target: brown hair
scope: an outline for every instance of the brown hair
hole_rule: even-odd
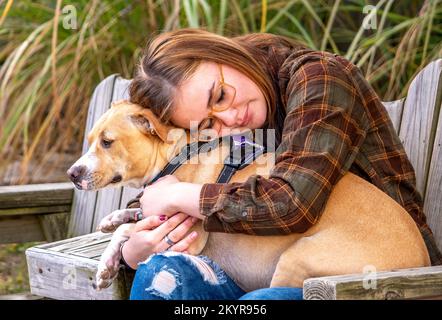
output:
[[[185,80],[189,78],[203,60],[226,64],[241,72],[254,81],[261,90],[267,102],[268,113],[266,125],[267,128],[276,128],[282,126],[277,124],[276,107],[279,97],[270,70],[266,69],[270,64],[268,53],[270,45],[292,48],[297,44],[293,41],[285,37],[266,33],[254,33],[232,38],[225,37],[202,29],[186,28],[160,34],[150,39],[145,48],[130,86],[129,91],[131,102],[149,109],[165,123],[169,123],[177,87]]]

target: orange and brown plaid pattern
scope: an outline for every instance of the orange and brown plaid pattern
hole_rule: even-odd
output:
[[[280,66],[271,66],[272,70],[278,69],[278,86],[286,113],[281,142],[276,151],[276,161],[268,179],[253,174],[245,183],[214,184],[204,184],[200,196],[200,213],[206,217],[204,224],[206,231],[265,235],[287,234],[294,232],[304,232],[318,221],[333,187],[346,172],[350,171],[364,178],[385,192],[407,210],[418,225],[428,248],[433,265],[442,264],[442,256],[426,223],[421,196],[416,189],[414,170],[397,135],[387,112],[376,93],[364,78],[359,69],[343,57],[326,52],[301,48],[294,50]]]

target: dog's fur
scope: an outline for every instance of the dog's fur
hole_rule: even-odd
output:
[[[360,273],[368,266],[374,266],[377,271],[404,268],[430,266],[430,261],[426,246],[415,223],[405,209],[378,188],[354,174],[346,173],[334,187],[320,219],[305,233],[280,236],[254,236],[242,234],[208,233],[203,230],[201,222],[194,226],[200,235],[188,250],[192,255],[203,254],[217,262],[236,282],[241,288],[247,291],[259,288],[277,286],[301,287],[306,278],[330,275]],[[139,187],[158,173],[190,138],[182,129],[181,134],[171,135],[173,127],[164,125],[148,110],[124,100],[114,104],[97,122],[88,137],[90,148],[67,172],[83,167],[82,173],[73,180],[80,189],[93,190],[103,188],[111,184],[115,186],[130,185]],[[102,231],[111,231],[118,227],[109,246],[103,255],[97,276],[99,288],[108,286],[117,273],[119,262],[119,244],[130,236],[133,224],[118,225],[130,219],[134,209],[115,211],[103,220]],[[218,153],[213,151],[207,154],[208,159],[216,158],[215,164],[200,163],[182,165],[175,174],[179,180],[196,183],[214,182],[222,167],[222,160],[227,155],[228,149],[222,145]],[[232,182],[244,181],[257,170],[256,164],[252,164],[234,175]],[[103,138],[113,140],[111,147],[106,149],[101,144]],[[109,220],[115,223],[109,230]],[[168,134],[173,141],[166,141]]]

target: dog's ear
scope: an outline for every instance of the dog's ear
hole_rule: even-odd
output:
[[[151,110],[145,108],[141,111],[131,115],[130,118],[133,124],[142,132],[147,135],[156,135],[163,141],[167,143],[171,143],[174,141],[168,141],[168,133],[173,127],[164,124],[160,122],[158,118],[153,114]]]
[[[129,100],[125,99],[120,99],[122,100],[119,100],[111,102],[111,108],[121,106],[129,105],[133,105]]]

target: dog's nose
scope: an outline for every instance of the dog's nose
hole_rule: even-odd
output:
[[[86,169],[86,167],[84,166],[74,166],[69,169],[68,168],[67,174],[69,177],[73,182],[77,182],[81,176],[85,173]]]

